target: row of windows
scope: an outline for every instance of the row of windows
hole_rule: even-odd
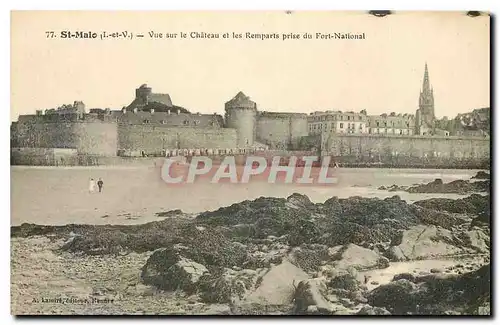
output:
[[[310,121],[323,121],[331,119],[331,118],[328,117],[333,117],[333,120],[337,120],[337,115],[326,115],[322,116],[318,116],[310,117]],[[350,120],[356,120],[356,116],[351,116],[347,115],[345,120],[349,121]],[[363,118],[363,116],[359,115],[357,119],[357,120],[361,121]],[[339,118],[339,120],[344,120],[344,115],[340,115]]]
[[[309,125],[309,128],[310,130],[323,129],[323,125],[325,126],[325,129],[328,128],[328,124],[324,123],[326,124],[318,124]],[[355,127],[355,123],[346,123],[346,128],[350,129],[354,129]],[[339,123],[339,128],[343,129],[344,127],[344,123]],[[363,129],[363,124],[359,124],[359,128],[360,130]],[[331,123],[331,128],[334,128],[335,124],[336,123]]]
[[[381,128],[367,128],[369,133],[372,134],[383,134],[381,133],[390,134],[398,134],[402,135],[413,134],[413,131],[410,129],[401,129]],[[343,129],[345,128],[340,127],[341,131],[338,132],[340,132],[355,133],[357,129],[353,128],[349,128]],[[315,128],[308,130],[313,133],[318,133],[324,131],[324,132],[328,131],[327,129]],[[358,132],[363,132],[364,128],[360,127]],[[336,130],[332,128],[330,131],[332,133]]]
[[[150,121],[152,120],[147,119],[143,120],[144,125],[145,124],[148,124],[152,122]],[[183,123],[183,125],[188,125],[190,124],[189,122],[191,121],[187,120],[184,120]],[[195,125],[199,125],[200,123],[200,121],[196,120],[192,122]],[[161,120],[160,123],[163,124],[167,124],[167,120]],[[213,121],[211,124],[212,125]]]
[[[384,122],[376,121],[376,126],[378,127],[382,126],[386,127],[388,126],[388,122]],[[391,121],[390,124],[391,126],[395,126],[395,122],[393,121]],[[408,128],[410,124],[409,122],[408,122],[405,123]],[[371,124],[370,122],[369,124]]]

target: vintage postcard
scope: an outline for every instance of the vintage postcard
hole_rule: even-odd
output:
[[[12,11],[11,24],[11,314],[17,315],[340,315],[490,315],[490,145],[490,14],[485,12],[253,11]]]

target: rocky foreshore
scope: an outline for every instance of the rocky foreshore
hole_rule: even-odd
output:
[[[12,254],[12,313],[17,314],[222,314],[334,315],[489,314],[490,294],[490,196],[474,194],[462,199],[430,199],[409,204],[396,196],[384,199],[353,197],[346,199],[331,198],[322,203],[313,203],[304,195],[294,194],[285,199],[262,197],[252,201],[245,201],[192,217],[182,217],[180,210],[162,214],[161,220],[140,225],[87,225],[45,226],[26,224],[11,228]],[[39,303],[42,297],[82,298],[85,303]],[[387,280],[373,279],[373,274],[391,274]],[[412,269],[417,263],[429,266],[424,270]],[[396,272],[405,267],[406,272]]]
[[[416,184],[412,186],[401,186],[397,185],[387,186],[382,186],[377,189],[381,190],[385,190],[392,192],[404,191],[410,193],[447,193],[460,194],[464,195],[474,193],[481,193],[490,192],[490,175],[484,171],[480,171],[469,180],[455,180],[445,184],[442,179],[438,178],[433,181],[426,184]]]

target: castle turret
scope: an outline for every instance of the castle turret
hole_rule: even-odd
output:
[[[152,88],[147,86],[147,84],[143,84],[138,88],[136,90],[136,99],[140,99],[144,104],[147,104],[148,100],[148,99],[152,93]]]
[[[236,96],[225,104],[225,112],[226,127],[237,129],[237,145],[241,148],[253,146],[255,137],[256,127],[256,122],[257,104],[249,99],[250,98],[240,91]]]

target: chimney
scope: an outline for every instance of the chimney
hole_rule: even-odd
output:
[[[177,109],[177,115],[180,115],[180,109]]]
[[[170,115],[171,114],[171,110],[169,109],[168,111],[168,115]]]
[[[134,113],[137,113],[138,110],[136,106],[133,110]]]
[[[150,112],[152,113],[150,114],[154,114],[155,111],[153,107]]]

